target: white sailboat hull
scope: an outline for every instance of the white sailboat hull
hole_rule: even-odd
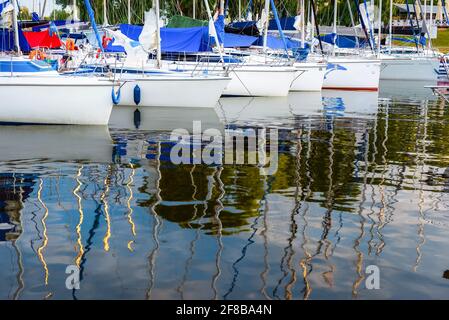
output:
[[[27,77],[0,77],[0,96],[2,101],[0,109],[0,122],[13,123],[52,124],[107,125],[112,109],[112,103],[111,94],[112,82],[95,78],[54,76],[56,77],[34,75]]]
[[[406,80],[419,81],[421,80],[436,81],[438,77],[438,70],[440,62],[438,57],[416,58],[404,57],[397,57],[393,58],[388,58],[382,59],[382,62],[380,78],[383,80]]]
[[[138,106],[147,107],[197,107],[214,108],[220,97],[223,91],[231,79],[224,77],[200,77],[178,76],[142,76],[130,75],[125,78],[131,80],[125,83],[121,89],[121,98],[118,106],[136,106],[134,91],[136,84],[140,89],[140,101]]]
[[[327,65],[326,63],[309,63],[295,63],[294,66],[297,70],[293,81],[290,88],[290,91],[320,91],[322,88]]]
[[[222,93],[226,96],[280,96],[287,96],[296,71],[294,67],[274,66],[256,64],[248,65],[230,65],[228,76],[232,79]],[[212,74],[216,74],[223,73],[222,65],[218,63],[206,63],[203,65],[193,62],[174,62],[167,65],[170,71],[188,71],[197,73]]]
[[[325,76],[324,75],[323,89],[354,90],[358,90],[377,91],[379,87],[380,71],[381,64],[379,60],[358,59],[354,59],[331,57],[328,62],[328,67]]]
[[[234,96],[259,96],[274,97],[287,96],[292,82],[296,73],[295,69],[290,67],[252,66],[244,66],[242,67],[238,67],[232,70],[229,75],[232,79],[227,88],[224,90],[223,95]]]

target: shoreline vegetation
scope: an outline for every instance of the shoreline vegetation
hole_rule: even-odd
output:
[[[176,15],[182,15],[188,17],[193,17],[193,0],[172,0],[161,3],[161,14],[170,17]],[[114,24],[127,23],[127,1],[107,1],[107,14],[109,23]],[[132,17],[131,22],[134,24],[143,24],[143,13],[151,8],[151,1],[133,0],[131,4]],[[332,2],[316,0],[320,25],[330,25],[332,22],[333,8]],[[438,28],[438,38],[432,40],[433,47],[444,53],[449,53],[449,28]],[[70,17],[70,8],[73,0],[57,0],[55,2],[61,7],[50,13],[48,19],[52,18],[65,20]],[[284,1],[276,1],[280,17],[297,15],[299,1],[288,0]],[[350,25],[350,17],[347,1],[339,1],[338,5],[339,19],[338,21],[339,25]],[[96,20],[100,23],[102,23],[104,15],[103,1],[95,0],[91,0],[95,15]],[[203,7],[205,3],[201,0],[196,0],[195,19],[207,20],[206,10]],[[264,0],[252,0],[252,11],[253,17],[259,16],[264,7]],[[227,16],[232,20],[238,19],[239,14],[238,9],[235,5],[230,5],[227,9]],[[82,0],[77,0],[78,4],[80,19],[88,20],[87,13],[82,5]],[[31,18],[30,8],[25,7],[21,7],[20,18],[26,20]],[[244,16],[247,11],[249,2],[241,1],[241,16]],[[399,41],[394,41],[392,44],[402,46],[414,46],[414,43],[406,43]],[[388,10],[384,10],[382,17],[383,23],[388,23]],[[353,2],[349,2],[353,12],[356,12],[355,5]],[[384,3],[384,8],[389,8],[389,0]],[[405,1],[398,0],[394,3],[405,3]],[[396,18],[397,11],[395,8],[393,14]]]

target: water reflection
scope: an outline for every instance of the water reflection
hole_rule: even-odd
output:
[[[202,298],[211,299],[424,298],[441,298],[447,295],[447,271],[449,260],[444,255],[448,232],[449,147],[445,134],[449,128],[447,108],[437,99],[406,99],[385,93],[324,91],[320,93],[294,93],[285,98],[223,98],[215,109],[172,110],[129,107],[114,109],[109,128],[20,126],[0,128],[0,265],[2,269],[0,295],[4,299],[82,299],[93,298],[182,299]],[[272,176],[262,175],[257,165],[172,164],[168,159],[174,143],[169,140],[171,129],[184,128],[192,132],[194,120],[201,121],[202,130],[209,129],[276,127],[279,131],[278,171]],[[366,266],[378,265],[381,271],[381,290],[367,290],[364,284]],[[67,265],[77,265],[80,269],[80,290],[68,290],[65,286]]]

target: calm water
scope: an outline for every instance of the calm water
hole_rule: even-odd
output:
[[[0,127],[0,299],[78,299],[101,298],[152,299],[314,299],[449,298],[449,150],[449,107],[418,83],[383,83],[380,93],[326,91],[322,93],[292,94],[287,98],[226,98],[213,110],[172,110],[142,109],[139,116],[132,107],[113,110],[110,127]],[[192,129],[192,120],[201,120],[202,129],[277,128],[279,133],[278,171],[272,176],[264,176],[256,165],[174,165],[169,160],[171,145],[168,134],[175,128]],[[65,285],[67,265],[77,265],[80,269],[80,290],[68,290]],[[365,284],[367,265],[377,265],[380,271],[380,290],[367,290]]]

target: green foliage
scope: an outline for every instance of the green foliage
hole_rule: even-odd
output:
[[[31,14],[28,8],[26,7],[21,7],[20,11],[18,16],[19,20],[30,20],[31,18]]]
[[[207,14],[203,0],[165,0],[167,1],[160,1],[161,15],[166,15],[168,18],[174,15],[181,15],[193,17],[193,2],[195,1],[195,19],[207,19]],[[107,9],[108,22],[112,24],[122,23],[127,21],[127,8],[128,0],[108,0]],[[330,25],[333,20],[334,0],[316,0],[316,4],[318,13],[319,23],[323,25]],[[340,25],[351,25],[349,6],[355,19],[357,19],[357,11],[355,5],[355,1],[349,0],[338,0],[338,20]],[[143,23],[143,16],[145,11],[151,8],[152,1],[145,0],[131,0],[132,23],[136,24]],[[275,0],[276,7],[281,17],[294,16],[299,12],[298,0]],[[96,18],[98,23],[103,23],[103,0],[90,0],[95,13]],[[238,19],[239,15],[238,1],[229,1],[229,6],[227,10],[227,17],[233,20]],[[253,8],[252,12],[254,18],[259,17],[264,7],[265,0],[252,0]],[[390,0],[383,1],[383,20],[385,24],[388,21]],[[86,11],[84,7],[83,0],[76,0],[78,5],[81,19],[86,20],[88,19]],[[68,8],[72,5],[72,0],[56,0],[56,2],[64,8]],[[241,0],[241,15],[244,17],[249,1]],[[212,11],[217,7],[219,0],[209,1],[209,5]],[[305,13],[309,12],[310,1],[305,1],[306,5]]]

